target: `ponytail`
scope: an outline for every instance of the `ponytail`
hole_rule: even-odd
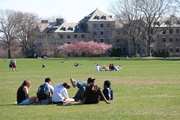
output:
[[[64,84],[63,82],[63,86],[67,89],[71,88],[70,87],[70,85],[69,84],[65,82]]]

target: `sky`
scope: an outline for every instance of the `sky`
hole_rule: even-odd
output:
[[[97,8],[103,12],[109,15],[113,15],[112,14],[109,9],[110,9],[110,4],[116,0],[0,0],[0,9],[3,10],[9,9],[12,10],[24,12],[36,13],[41,19],[45,19],[50,18],[53,16],[57,16],[57,17],[61,16],[61,17],[65,18],[66,22],[77,22],[84,18],[84,17],[92,12]]]

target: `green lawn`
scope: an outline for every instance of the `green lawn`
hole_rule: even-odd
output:
[[[142,59],[124,59],[118,60],[118,58],[67,58],[67,63],[60,63],[63,59],[17,59],[17,64],[18,72],[9,72],[9,60],[0,59],[0,120],[10,120],[14,119],[21,120],[30,120],[48,119],[84,120],[133,120],[176,120],[180,119],[180,59]],[[68,78],[72,77],[76,80],[81,81],[86,81],[89,76],[96,78],[95,82],[103,88],[103,84],[104,80],[110,80],[112,84],[111,86],[114,92],[114,99],[110,105],[102,101],[99,104],[85,105],[58,106],[54,105],[40,105],[18,106],[13,104],[16,100],[16,93],[18,88],[25,79],[29,79],[31,82],[30,96],[35,96],[38,88],[44,81],[45,77],[50,77],[52,81],[52,85],[55,87],[59,82],[70,82]],[[120,71],[103,71],[95,72],[95,63],[97,63],[101,66],[108,65],[112,63],[123,66]],[[73,97],[78,89],[72,87],[68,91],[69,97]],[[85,65],[82,67],[73,67],[73,63],[77,63]],[[46,68],[41,67],[44,62],[46,64]]]

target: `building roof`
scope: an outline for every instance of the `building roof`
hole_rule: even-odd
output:
[[[109,16],[98,9],[97,9],[91,13],[83,18],[80,22],[94,21],[116,21],[114,20],[113,20],[111,16]]]
[[[85,32],[84,28],[81,24],[77,23],[64,23],[60,26],[59,26],[57,30],[54,31],[57,32],[79,32],[80,33]]]

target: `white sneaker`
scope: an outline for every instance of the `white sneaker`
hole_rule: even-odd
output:
[[[72,84],[73,87],[76,87],[77,86],[77,82],[72,78],[70,78],[70,80]]]

